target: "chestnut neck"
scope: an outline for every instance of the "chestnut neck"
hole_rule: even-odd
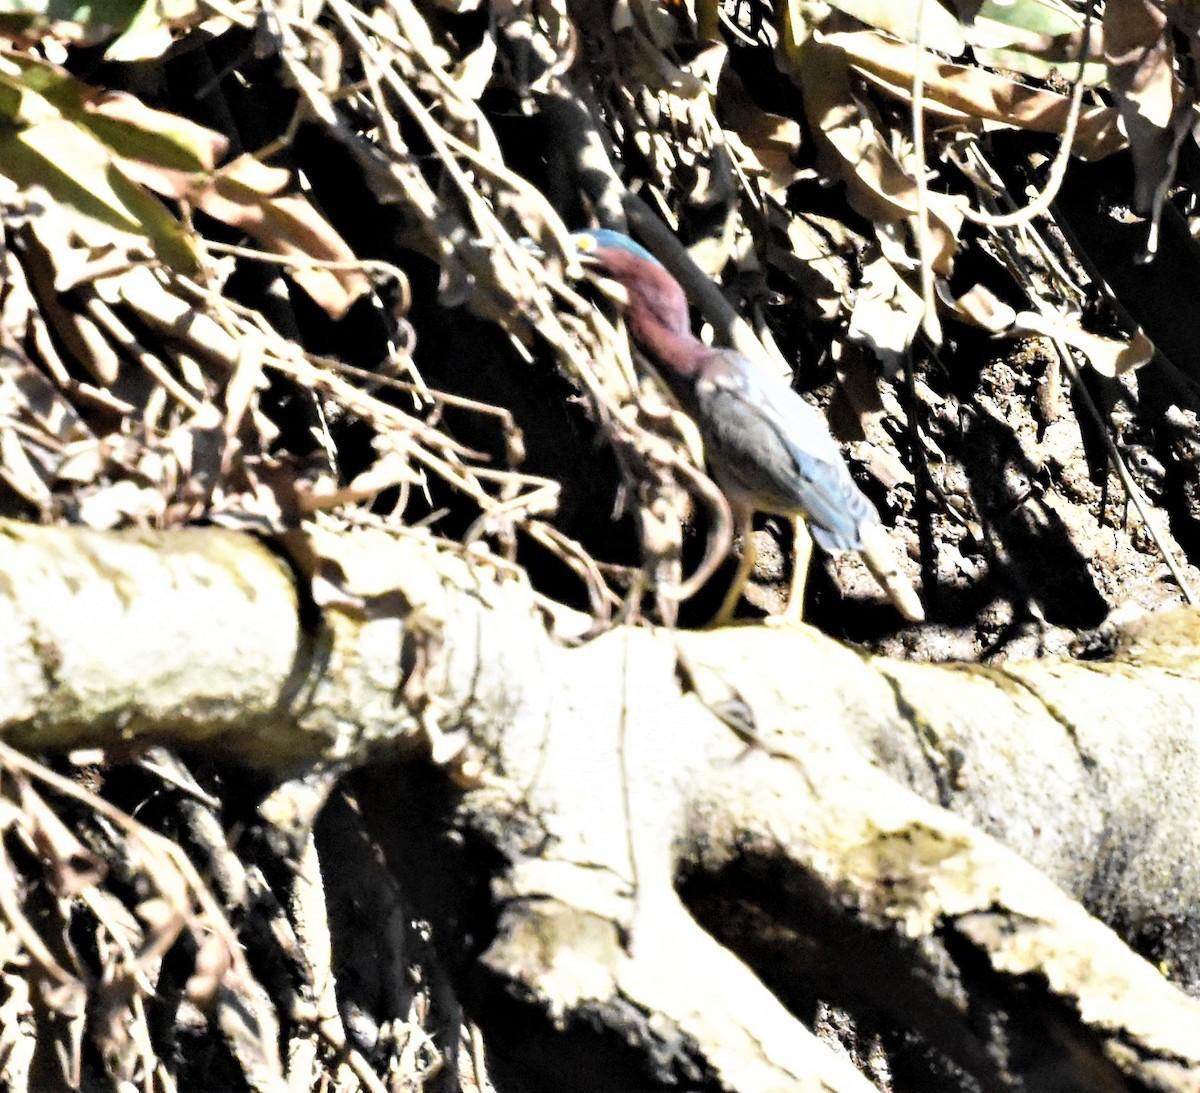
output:
[[[711,349],[692,335],[686,297],[680,285],[663,267],[616,247],[601,247],[594,253],[608,273],[621,283],[629,298],[625,314],[630,333],[639,347],[670,374],[669,378],[689,379],[694,375],[704,358],[711,354]]]

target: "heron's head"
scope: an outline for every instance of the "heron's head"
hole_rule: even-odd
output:
[[[606,229],[595,229],[573,234],[572,238],[584,263],[601,271],[620,285],[626,297],[626,315],[635,338],[644,345],[657,340],[656,327],[664,335],[691,338],[690,320],[687,299],[681,286],[662,264],[646,249],[624,234]]]
[[[661,269],[661,263],[647,250],[627,235],[608,229],[592,229],[571,235],[582,260],[586,263],[614,269],[636,266],[640,261]]]

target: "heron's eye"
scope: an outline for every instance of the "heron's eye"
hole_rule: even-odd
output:
[[[591,252],[597,250],[597,244],[596,240],[589,236],[584,235],[577,237],[576,241],[577,249],[582,252]]]

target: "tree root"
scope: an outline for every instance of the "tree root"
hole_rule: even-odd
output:
[[[1200,903],[1200,867],[1193,822],[1200,704],[1199,612],[1178,608],[1124,627],[1105,662],[1040,661],[992,667],[902,664],[863,656],[809,629],[740,628],[705,634],[619,627],[579,647],[554,641],[523,580],[426,544],[371,535],[310,534],[293,553],[306,579],[297,598],[287,569],[253,540],[216,532],[110,535],[5,524],[0,539],[4,738],[29,750],[167,741],[180,748],[202,746],[290,776],[306,765],[358,765],[385,746],[407,757],[438,755],[454,832],[490,849],[493,921],[475,972],[565,1033],[586,1033],[592,1088],[871,1089],[871,1083],[804,1028],[816,998],[842,1006],[874,1027],[911,1032],[987,1089],[1200,1089],[1200,1007],[1084,908],[1101,912],[1182,983],[1199,975],[1189,909]],[[519,1046],[508,1061],[552,1089],[563,1084],[565,1054],[522,1058]],[[637,1061],[638,1083],[604,1072],[615,1044]],[[131,671],[127,653],[154,639],[158,656]],[[310,592],[314,610],[302,625],[297,605]]]

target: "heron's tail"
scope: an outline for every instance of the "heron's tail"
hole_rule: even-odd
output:
[[[862,543],[861,553],[867,567],[898,610],[909,622],[920,622],[925,620],[924,609],[912,585],[900,569],[894,547],[885,528],[879,522],[869,521],[859,528]]]

